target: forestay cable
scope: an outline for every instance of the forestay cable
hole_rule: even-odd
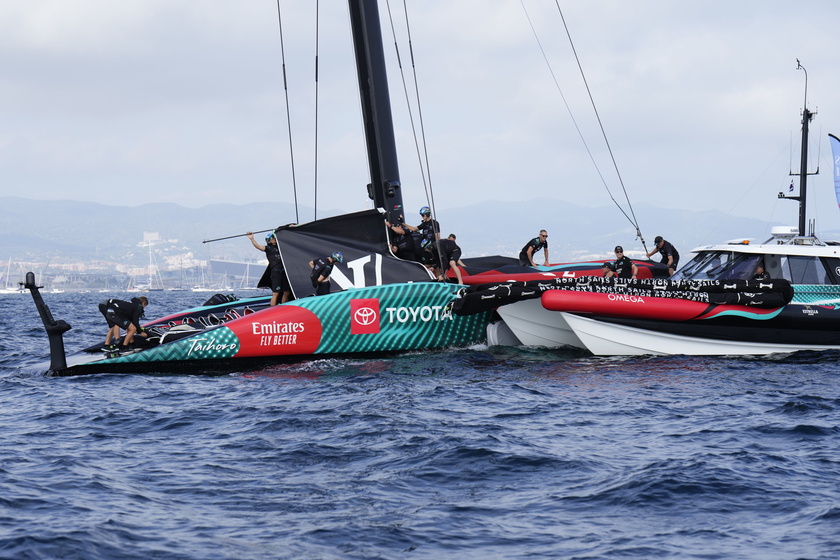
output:
[[[283,30],[280,4],[280,0],[277,0],[277,11],[280,36],[282,70],[285,99],[287,121],[289,140],[293,190],[294,202],[296,217],[296,223],[300,222],[299,216],[296,183],[293,143],[293,139],[291,123],[289,95],[287,80],[285,55],[283,35]]]
[[[645,250],[648,251],[630,201],[602,122],[589,87],[567,25],[557,0],[555,2],[562,21],[577,64],[598,122],[603,137],[630,211],[630,216],[615,199],[589,147],[565,97],[543,47],[523,0],[519,0],[521,5],[557,89],[586,150],[610,198],[621,212],[636,229],[636,237],[639,238]]]

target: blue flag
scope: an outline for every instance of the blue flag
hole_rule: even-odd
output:
[[[833,159],[833,173],[836,198],[838,202],[838,206],[840,206],[840,139],[836,136],[832,134],[828,134],[832,149]]]

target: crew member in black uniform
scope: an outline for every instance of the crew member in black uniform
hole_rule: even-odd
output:
[[[425,206],[420,209],[421,223],[416,227],[404,223],[402,227],[413,233],[417,233],[418,237],[415,241],[415,246],[420,245],[423,241],[427,239],[435,242],[440,240],[440,227],[438,222],[432,218],[430,208]]]
[[[678,265],[680,256],[675,247],[661,236],[656,236],[654,240],[654,249],[645,255],[649,258],[658,251],[662,257],[661,263],[667,265],[670,277],[674,274]]]
[[[269,287],[272,291],[271,305],[278,305],[278,298],[281,303],[285,303],[291,299],[291,288],[281,257],[277,240],[276,234],[273,232],[266,236],[266,245],[262,245],[255,241],[252,231],[246,234],[256,249],[265,252],[269,264],[256,287]]]
[[[328,256],[315,259],[309,262],[309,265],[312,270],[310,276],[313,288],[317,289],[315,295],[324,295],[329,294],[331,289],[330,276],[335,262],[343,263],[343,255],[337,251]]]
[[[437,244],[430,239],[423,239],[420,243],[419,262],[423,264],[426,268],[434,273],[437,278],[439,275],[439,265],[440,259]]]
[[[149,302],[145,295],[130,301],[115,299],[109,299],[99,304],[99,310],[105,318],[109,328],[102,350],[108,352],[115,352],[119,350],[126,352],[133,349],[134,336],[138,333],[145,338],[147,335],[139,323]],[[120,329],[126,330],[126,334],[123,340],[122,347],[116,347],[120,336]]]
[[[546,230],[541,230],[538,237],[531,239],[522,249],[519,255],[519,264],[522,266],[537,266],[534,262],[534,254],[543,248],[545,257],[544,266],[548,266],[549,264],[548,240],[547,242],[548,235]]]
[[[630,258],[624,255],[623,246],[616,246],[614,251],[617,259],[613,262],[607,262],[602,266],[607,269],[603,277],[608,278],[613,276],[626,279],[636,279],[638,270],[637,267]]]
[[[445,274],[451,268],[453,269],[460,285],[464,283],[462,277],[458,264],[461,257],[461,248],[457,245],[455,234],[450,234],[447,239],[440,240],[438,243],[438,250],[440,257],[440,262],[442,266],[442,272],[438,278],[440,280],[445,280]]]
[[[391,249],[396,256],[401,259],[415,261],[419,260],[416,249],[414,237],[404,223],[402,215],[400,218],[400,223],[393,223],[385,222],[389,230]]]
[[[751,280],[759,281],[763,281],[770,280],[770,275],[766,271],[764,267],[764,263],[760,261],[757,266],[754,274]]]

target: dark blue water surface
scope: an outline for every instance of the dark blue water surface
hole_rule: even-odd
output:
[[[374,360],[321,360],[214,377],[102,374],[71,378],[47,378],[35,367],[49,354],[46,338],[29,295],[0,295],[0,558],[315,558],[455,558],[832,559],[840,557],[840,400],[837,353],[812,353],[766,358],[657,357],[606,360],[563,351],[478,347]],[[55,316],[74,325],[65,337],[69,351],[104,337],[105,325],[95,306],[104,294],[44,294]],[[151,294],[150,318],[203,302],[203,293]]]

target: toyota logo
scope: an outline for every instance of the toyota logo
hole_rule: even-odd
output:
[[[366,326],[374,323],[377,318],[377,314],[375,310],[368,307],[363,307],[356,310],[354,314],[354,319],[358,324]]]

